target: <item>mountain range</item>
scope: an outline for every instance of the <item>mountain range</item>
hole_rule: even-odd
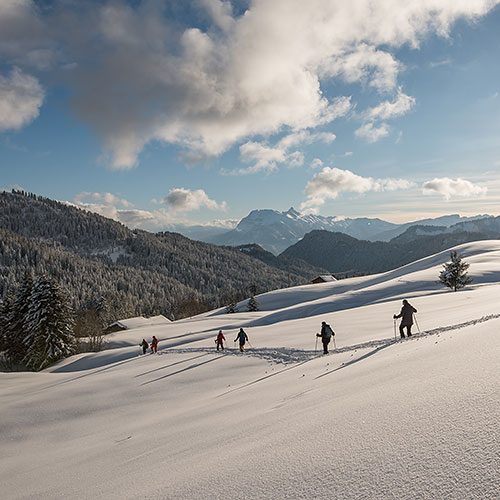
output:
[[[409,228],[415,226],[440,226],[449,227],[462,222],[474,222],[475,220],[491,217],[487,215],[479,215],[471,217],[463,217],[457,214],[399,224],[391,223],[378,218],[348,218],[331,216],[327,217],[313,214],[302,214],[291,207],[287,212],[281,212],[269,209],[259,210],[254,210],[240,221],[234,229],[220,234],[200,236],[202,240],[218,245],[235,246],[255,243],[267,250],[277,255],[296,243],[308,233],[314,230],[323,230],[343,233],[359,240],[376,241],[383,241],[387,242],[403,233]]]
[[[500,217],[490,217],[484,219],[462,222],[449,226],[411,226],[403,233],[387,242],[383,241],[375,241],[359,240],[343,233],[320,230],[315,230],[308,233],[300,241],[288,248],[279,257],[285,257],[299,259],[312,265],[325,268],[332,273],[341,273],[348,275],[363,273],[368,274],[387,271],[460,244],[474,241],[500,239]]]

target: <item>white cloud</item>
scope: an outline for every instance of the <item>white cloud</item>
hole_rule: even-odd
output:
[[[38,80],[32,76],[25,74],[19,68],[14,68],[7,77],[0,74],[0,131],[10,130],[17,130],[27,125],[38,117],[40,108],[44,99],[44,92]]]
[[[369,142],[373,143],[386,136],[389,134],[389,128],[387,124],[383,123],[376,127],[372,122],[369,122],[364,124],[359,128],[355,131],[355,135],[365,139]]]
[[[393,102],[385,101],[374,107],[366,111],[365,115],[369,121],[380,120],[385,120],[401,116],[407,113],[415,105],[415,98],[412,97],[405,94],[400,87],[398,90],[396,98]]]
[[[448,66],[452,64],[452,60],[450,59],[443,59],[445,60],[437,61],[433,61],[429,62],[429,66],[432,70],[433,69],[437,67]]]
[[[487,188],[473,183],[469,181],[459,178],[455,179],[445,178],[436,178],[432,180],[424,182],[422,186],[422,191],[424,195],[433,195],[437,194],[443,196],[445,200],[449,200],[453,197],[463,197],[468,198],[485,196],[487,192]]]
[[[162,200],[163,203],[169,206],[172,211],[189,211],[198,210],[205,207],[211,210],[226,210],[226,202],[218,203],[208,197],[204,190],[200,189],[193,191],[183,188],[177,188],[170,190],[169,194]]]
[[[318,141],[328,143],[333,142],[336,138],[335,134],[327,132],[313,133],[305,130],[284,136],[275,146],[270,146],[265,143],[250,141],[240,146],[240,157],[243,162],[248,163],[253,163],[253,165],[247,168],[238,169],[230,173],[235,175],[255,173],[262,171],[270,172],[276,170],[279,164],[285,164],[290,167],[301,167],[304,163],[304,156],[302,152],[297,150],[289,152],[289,149],[311,144]]]
[[[324,164],[322,160],[318,158],[314,158],[310,165],[310,167],[313,169],[317,169],[323,167]]]
[[[364,138],[371,143],[375,142],[389,134],[389,127],[385,120],[393,119],[402,116],[411,110],[415,104],[415,98],[407,95],[403,92],[401,86],[397,90],[397,95],[393,101],[383,101],[376,106],[368,109],[361,114],[364,121],[361,127],[354,132],[356,136]]]
[[[168,212],[164,209],[150,211],[132,208],[133,204],[122,198],[117,197],[111,193],[83,192],[74,196],[73,202],[65,202],[68,204],[84,210],[94,212],[122,223],[131,228],[138,228],[150,230],[159,230],[163,229],[169,225],[176,222],[175,218]]]
[[[129,207],[133,205],[126,200],[118,197],[113,194],[108,192],[103,193],[93,192],[95,193],[87,192],[82,192],[74,197],[75,204],[86,199],[90,199],[96,202],[100,202],[106,205]]]
[[[308,200],[301,204],[301,208],[310,209],[324,204],[327,199],[334,199],[344,192],[348,192],[362,194],[371,191],[381,192],[384,191],[392,191],[402,189],[408,189],[414,186],[412,182],[402,179],[376,179],[359,176],[348,170],[344,170],[336,168],[325,167],[308,182],[305,189]]]
[[[80,118],[99,132],[114,168],[128,169],[137,164],[138,155],[149,142],[156,141],[179,145],[195,157],[219,155],[234,145],[261,135],[302,131],[324,125],[345,114],[346,98],[335,94],[336,85],[326,85],[339,80],[373,88],[387,103],[378,113],[398,116],[387,97],[398,95],[398,78],[402,65],[393,54],[403,45],[414,47],[431,34],[448,36],[452,23],[460,18],[474,19],[487,13],[498,2],[490,0],[427,0],[423,2],[397,2],[393,0],[309,0],[249,0],[246,12],[238,17],[233,13],[230,1],[200,0],[194,4],[205,8],[204,31],[188,26],[182,29],[165,19],[163,2],[81,2],[76,16],[73,2],[60,2],[55,9],[38,9],[31,0],[1,0],[0,5],[0,55],[12,64],[29,66],[41,59],[46,67],[59,63],[64,68],[64,83],[70,82],[74,109]],[[358,135],[373,141],[388,134],[387,124],[366,123],[358,131]],[[185,9],[193,8],[188,1]]]

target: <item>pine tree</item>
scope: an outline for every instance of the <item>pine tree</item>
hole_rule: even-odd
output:
[[[64,357],[71,355],[76,351],[76,342],[73,332],[73,312],[66,297],[57,283],[46,276],[35,279],[29,302],[29,308],[26,319],[27,334],[23,341],[26,347],[26,354],[23,360],[27,367],[37,371]]]
[[[0,302],[0,352],[5,351],[8,345],[8,334],[9,318],[11,313],[14,297],[12,293],[8,293],[6,297]]]
[[[8,324],[6,330],[6,348],[5,352],[9,361],[16,364],[21,362],[25,354],[24,338],[26,334],[26,326],[25,322],[27,313],[29,306],[29,300],[32,292],[33,282],[33,277],[31,273],[27,272],[15,294],[11,307],[8,319]]]
[[[440,283],[456,291],[461,288],[463,288],[473,280],[468,276],[467,271],[470,265],[462,260],[455,250],[450,253],[451,262],[443,264],[444,269],[440,272],[439,279]]]
[[[233,298],[232,298],[230,303],[226,306],[226,313],[234,313],[238,312],[238,309],[236,300]]]
[[[259,310],[259,305],[257,300],[253,294],[252,294],[248,302],[248,311],[250,312],[254,312]]]

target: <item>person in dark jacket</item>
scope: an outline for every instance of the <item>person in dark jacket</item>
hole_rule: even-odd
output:
[[[321,333],[315,335],[318,337],[321,337],[323,346],[323,352],[324,354],[328,354],[328,344],[330,343],[331,339],[335,334],[330,325],[328,325],[324,320],[322,323],[321,329]]]
[[[411,328],[413,324],[413,314],[418,311],[412,306],[409,303],[405,298],[403,304],[401,311],[398,315],[393,316],[394,319],[402,318],[399,328],[401,338],[405,338],[404,330],[405,326],[407,330],[407,337],[411,336]]]
[[[222,332],[222,330],[219,330],[217,337],[215,341],[216,343],[216,348],[218,352],[220,347],[223,351],[224,349],[224,347],[223,342],[226,340]]]
[[[148,342],[144,339],[143,339],[142,343],[140,344],[140,348],[141,346],[143,350],[143,354],[146,354],[146,352],[149,346]]]
[[[235,342],[239,340],[239,346],[240,352],[244,352],[245,348],[244,349],[245,343],[247,340],[248,342],[248,337],[246,333],[244,332],[243,328],[240,328],[240,330],[235,340],[233,341]]]
[[[157,353],[158,340],[154,335],[151,342],[151,353]]]

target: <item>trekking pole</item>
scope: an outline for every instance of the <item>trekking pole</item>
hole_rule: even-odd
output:
[[[336,344],[335,337],[333,337],[334,349],[336,350],[337,349]]]
[[[394,317],[393,321],[394,329],[394,333],[395,341],[397,341],[396,325],[396,320]]]
[[[251,348],[253,348],[253,346],[250,342],[249,340],[248,343]]]
[[[414,313],[415,324],[416,324],[419,335],[421,333],[419,325],[417,320],[416,313]]]
[[[316,355],[317,352],[317,345],[318,341],[318,337],[316,334],[315,352]]]

